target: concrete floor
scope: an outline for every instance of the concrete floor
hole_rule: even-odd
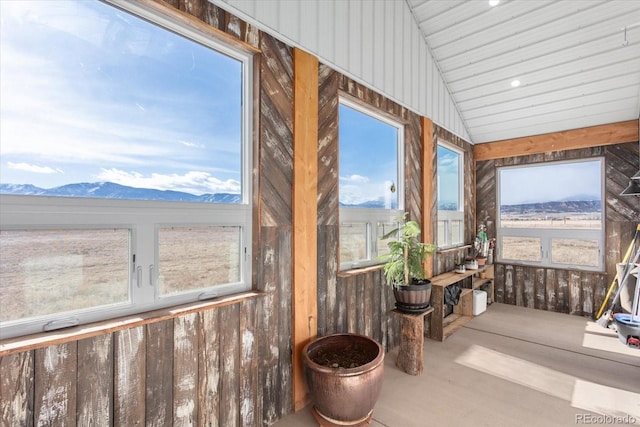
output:
[[[424,351],[424,373],[420,376],[410,376],[396,368],[397,349],[386,355],[384,384],[373,414],[372,427],[475,426],[573,426],[583,424],[615,424],[640,425],[640,350],[631,349],[619,342],[616,334],[580,317],[517,307],[495,303],[442,343],[426,339]],[[277,422],[276,427],[309,427],[318,425],[310,414],[310,406]]]

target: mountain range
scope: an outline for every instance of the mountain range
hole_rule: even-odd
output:
[[[30,184],[0,184],[0,194],[36,195],[47,196],[122,199],[166,201],[175,201],[209,203],[240,203],[241,199],[239,194],[225,193],[194,195],[186,192],[129,187],[109,182],[98,182],[94,183],[78,183],[65,185],[48,189],[44,189]]]
[[[224,193],[219,193],[198,195],[177,191],[129,187],[109,182],[94,182],[69,184],[48,189],[41,188],[30,184],[0,184],[0,194],[35,195],[46,196],[98,198],[140,200],[196,202],[205,203],[240,203],[240,194]],[[550,202],[516,204],[512,205],[502,205],[500,211],[504,214],[585,212],[599,212],[602,208],[601,200],[563,200]],[[374,200],[356,204],[339,204],[343,207],[378,208],[384,208],[384,200]]]
[[[500,209],[502,214],[521,214],[544,213],[548,214],[557,213],[576,213],[601,212],[602,208],[602,202],[599,200],[564,200],[562,201],[545,202],[535,203],[527,203],[512,205],[501,205]]]

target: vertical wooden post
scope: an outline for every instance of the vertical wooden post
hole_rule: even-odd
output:
[[[294,411],[304,407],[309,399],[303,376],[301,355],[304,345],[317,335],[317,230],[318,118],[318,59],[296,47],[294,52],[294,133],[293,196],[293,327],[293,379]]]
[[[421,116],[422,140],[422,185],[423,189],[422,206],[422,216],[423,220],[422,227],[422,234],[423,242],[430,243],[435,243],[434,240],[432,211],[433,195],[433,182],[434,178],[433,159],[434,146],[433,133],[434,128],[432,120]],[[425,271],[425,276],[428,278],[432,277],[434,260],[433,257],[426,260]]]

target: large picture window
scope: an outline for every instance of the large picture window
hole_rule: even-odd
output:
[[[380,238],[398,225],[393,220],[402,215],[404,206],[404,171],[403,167],[404,151],[404,134],[402,125],[346,99],[341,99],[339,110],[339,178],[340,230],[340,266],[342,270],[379,263],[379,257],[386,253],[388,246]]]
[[[7,303],[0,312],[0,337],[15,336],[165,307],[250,289],[251,285],[251,165],[250,123],[251,87],[251,55],[231,48],[185,24],[176,23],[133,2],[67,1],[1,2],[1,39],[2,63],[0,199],[0,300]]]
[[[462,245],[464,241],[464,162],[463,152],[452,145],[439,143],[437,147],[437,198],[438,202],[437,225],[437,244],[440,249]]]
[[[497,236],[498,260],[502,262],[564,268],[572,268],[597,271],[604,271],[603,228],[603,160],[599,158],[582,161],[559,162],[498,168],[498,204],[499,208]]]

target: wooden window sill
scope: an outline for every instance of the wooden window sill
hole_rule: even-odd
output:
[[[161,321],[189,314],[227,305],[236,304],[249,299],[260,297],[266,294],[261,291],[248,291],[240,293],[221,297],[211,300],[195,302],[131,315],[48,332],[44,332],[25,336],[5,339],[0,341],[0,357],[7,355],[79,340]]]
[[[345,278],[350,277],[361,274],[382,269],[384,266],[383,264],[380,264],[376,265],[359,268],[356,268],[348,270],[340,271],[338,273],[338,277]]]

